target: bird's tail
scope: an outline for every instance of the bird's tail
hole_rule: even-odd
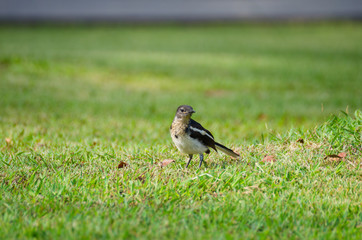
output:
[[[238,158],[240,155],[236,153],[232,150],[226,147],[219,143],[215,142],[216,149],[219,150],[228,155],[235,158]]]

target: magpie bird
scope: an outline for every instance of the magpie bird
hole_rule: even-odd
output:
[[[182,105],[177,108],[176,114],[170,127],[170,132],[172,139],[176,146],[181,152],[189,155],[189,159],[187,163],[186,168],[187,168],[191,161],[194,154],[199,154],[200,159],[199,168],[201,167],[203,160],[203,153],[210,154],[210,148],[214,149],[215,151],[219,150],[228,155],[235,158],[240,156],[230,149],[215,141],[213,135],[199,123],[191,119],[191,115],[195,112],[191,106],[186,105]]]

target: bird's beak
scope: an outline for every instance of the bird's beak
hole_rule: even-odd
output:
[[[195,113],[194,109],[193,111],[192,109],[191,113]]]

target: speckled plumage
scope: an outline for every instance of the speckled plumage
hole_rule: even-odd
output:
[[[201,142],[196,139],[192,138],[190,135],[190,130],[189,126],[190,120],[188,121],[181,121],[184,119],[175,119],[172,124],[171,127],[171,135],[172,139],[176,146],[180,151],[181,152],[187,154],[198,154],[206,152],[209,148],[206,146]]]

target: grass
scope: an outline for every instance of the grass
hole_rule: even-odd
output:
[[[241,238],[282,239],[360,239],[362,222],[361,205],[361,173],[362,79],[360,67],[362,63],[362,33],[360,23],[340,23],[252,25],[246,24],[181,26],[177,25],[137,26],[0,26],[0,215],[0,236],[5,239],[46,239],[157,238],[230,239]],[[207,166],[198,170],[196,161],[184,170],[186,156],[182,156],[172,144],[167,130],[179,104],[191,104],[196,111],[194,118],[212,131],[216,139],[242,154],[242,160],[233,160],[221,154],[212,153],[206,157]],[[161,169],[156,163],[169,158],[177,161]],[[324,157],[342,152],[348,154],[343,160]],[[262,161],[265,155],[273,155],[276,161],[268,164]],[[120,161],[128,163],[127,168],[116,168]],[[301,137],[305,143],[296,142]]]

